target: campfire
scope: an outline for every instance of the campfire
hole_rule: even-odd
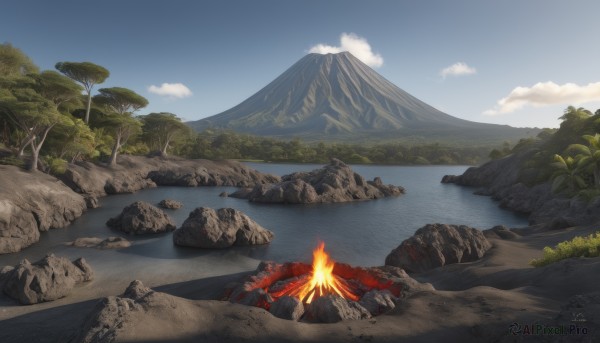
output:
[[[346,264],[333,262],[325,251],[325,245],[322,241],[313,252],[313,260],[312,265],[299,262],[290,262],[282,264],[271,262],[261,262],[254,275],[249,276],[241,283],[229,286],[225,293],[225,300],[246,305],[261,307],[279,317],[287,319],[317,322],[333,322],[345,319],[357,319],[366,318],[386,312],[394,308],[396,303],[400,299],[408,284],[415,282],[402,269],[390,266],[369,268],[355,267]]]
[[[277,298],[287,295],[296,297],[303,302],[309,304],[315,298],[329,294],[337,294],[344,298],[356,301],[359,299],[352,287],[343,279],[332,273],[336,263],[329,260],[329,256],[324,250],[325,245],[322,241],[313,253],[313,259],[312,270],[309,277],[304,277],[299,279],[295,282],[291,282],[281,290],[270,293],[272,297]]]

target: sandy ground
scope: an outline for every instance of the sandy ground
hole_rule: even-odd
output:
[[[542,248],[571,238],[576,235],[586,235],[598,230],[594,225],[557,231],[546,231],[533,227],[519,231],[523,235],[513,240],[492,239],[493,247],[484,258],[476,262],[448,266],[420,274],[411,275],[417,280],[433,284],[435,291],[418,293],[402,302],[391,312],[369,320],[347,321],[331,324],[316,324],[300,323],[279,319],[260,309],[216,300],[227,283],[242,278],[255,266],[247,262],[239,271],[228,274],[191,279],[183,274],[153,274],[150,268],[139,279],[156,291],[167,293],[144,311],[130,316],[116,337],[119,342],[231,342],[247,341],[260,342],[527,342],[600,342],[600,302],[573,309],[563,307],[576,295],[600,296],[600,258],[588,259],[570,259],[542,268],[533,268],[527,264],[531,259],[540,257]],[[65,342],[73,339],[84,324],[86,318],[103,296],[119,295],[132,279],[125,275],[99,276],[91,283],[79,287],[68,297],[52,302],[22,307],[4,295],[0,295],[0,342]],[[509,329],[514,322],[522,328],[531,324],[552,327],[585,327],[587,334],[568,335],[526,334],[522,331],[513,336]],[[566,314],[580,314],[578,322]]]

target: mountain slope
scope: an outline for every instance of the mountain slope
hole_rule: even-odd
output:
[[[432,107],[399,88],[367,66],[348,52],[335,54],[308,54],[265,87],[249,98],[238,105],[222,113],[188,124],[197,129],[214,128],[231,129],[235,131],[259,135],[284,137],[289,136],[318,137],[327,135],[327,139],[352,135],[369,136],[373,134],[383,133],[391,138],[415,134],[427,136],[436,132],[463,131],[470,129],[489,131],[505,131],[501,136],[524,136],[523,130],[504,126],[471,122],[450,116]]]

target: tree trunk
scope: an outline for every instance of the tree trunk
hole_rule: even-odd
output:
[[[21,144],[17,153],[17,157],[21,158],[24,155],[24,151],[28,145],[29,146],[33,142],[36,137],[35,135],[31,135],[29,138],[29,136],[24,139],[24,143],[21,143]]]
[[[88,124],[89,122],[89,118],[91,106],[91,91],[92,90],[88,91],[88,95],[86,111],[85,118],[85,124]]]
[[[39,154],[45,140],[49,131],[51,130],[54,125],[51,125],[45,129],[39,143],[36,144],[35,140],[34,139],[31,143],[32,149],[32,154],[31,165],[29,166],[29,170],[32,171],[36,171],[38,170],[38,166]]]
[[[167,151],[169,145],[169,141],[167,141],[163,146],[161,150],[160,155],[163,157],[167,157],[168,154]]]
[[[116,159],[117,161],[118,150],[120,149],[121,143],[121,136],[119,135],[117,135],[116,139],[115,144],[113,147],[111,155],[109,162],[109,166],[113,167],[117,165]]]

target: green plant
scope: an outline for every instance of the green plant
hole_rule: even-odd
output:
[[[529,262],[532,266],[537,267],[544,266],[564,259],[576,257],[596,257],[600,256],[600,231],[585,237],[577,236],[570,240],[559,243],[555,248],[547,247],[543,248],[543,257],[539,259],[535,259]]]
[[[48,156],[44,159],[48,166],[48,172],[51,174],[56,175],[60,175],[65,173],[68,166],[68,162],[67,161],[63,159],[50,156]]]
[[[3,156],[5,157],[0,157],[0,165],[13,165],[21,168],[25,168],[25,164],[23,160],[17,157],[11,156]]]

